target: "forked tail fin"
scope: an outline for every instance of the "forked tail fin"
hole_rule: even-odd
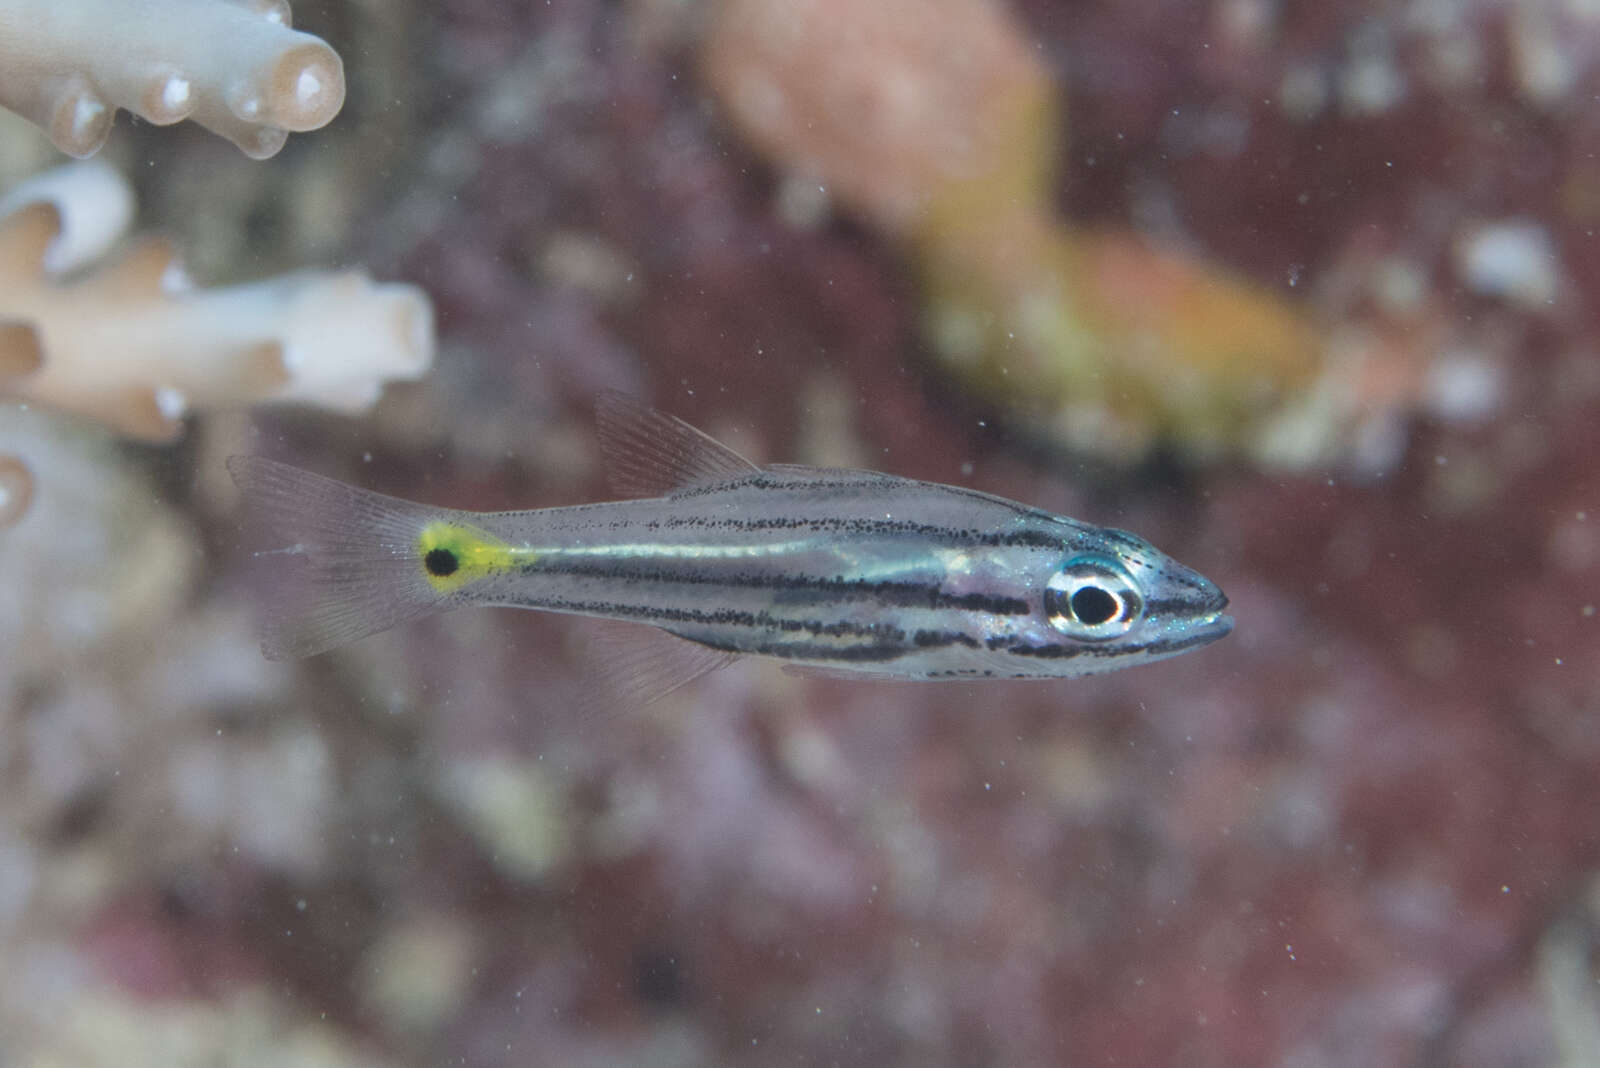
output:
[[[284,548],[257,553],[258,561],[266,565],[261,619],[262,652],[271,660],[280,660],[315,655],[452,604],[452,597],[431,584],[423,564],[422,535],[433,524],[457,514],[364,490],[286,464],[256,456],[235,455],[226,464],[248,508],[288,543]]]

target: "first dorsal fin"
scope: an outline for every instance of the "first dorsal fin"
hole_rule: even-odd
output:
[[[687,487],[735,478],[757,471],[759,467],[724,445],[680,419],[651,408],[627,394],[609,390],[600,395],[595,405],[599,442],[612,489],[625,497],[663,496]]]

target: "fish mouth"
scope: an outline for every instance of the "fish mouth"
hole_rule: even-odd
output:
[[[1219,588],[1212,584],[1213,595],[1209,603],[1202,607],[1207,612],[1200,621],[1200,626],[1208,628],[1217,628],[1217,637],[1224,636],[1233,629],[1234,619],[1224,611],[1229,607],[1229,597]]]
[[[1184,629],[1186,643],[1197,645],[1217,640],[1228,635],[1234,629],[1234,618],[1225,611],[1229,604],[1227,596],[1213,586],[1209,597],[1198,606]]]
[[[1193,627],[1193,632],[1197,637],[1201,637],[1205,640],[1215,640],[1227,636],[1234,629],[1234,620],[1232,616],[1219,611],[1198,618]]]

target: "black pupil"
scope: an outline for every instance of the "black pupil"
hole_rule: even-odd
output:
[[[434,548],[427,553],[424,559],[425,567],[430,574],[437,576],[448,576],[456,571],[458,564],[455,554],[446,548]]]
[[[1116,598],[1104,589],[1096,586],[1084,586],[1073,593],[1070,602],[1074,616],[1083,624],[1093,626],[1103,624],[1115,618],[1119,610],[1119,604]]]

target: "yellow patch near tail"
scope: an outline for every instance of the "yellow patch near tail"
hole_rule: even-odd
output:
[[[512,546],[471,527],[446,521],[439,521],[427,524],[418,537],[417,550],[423,573],[432,588],[441,595],[452,593],[473,582],[492,574],[506,571],[533,559],[533,553],[526,549]]]

